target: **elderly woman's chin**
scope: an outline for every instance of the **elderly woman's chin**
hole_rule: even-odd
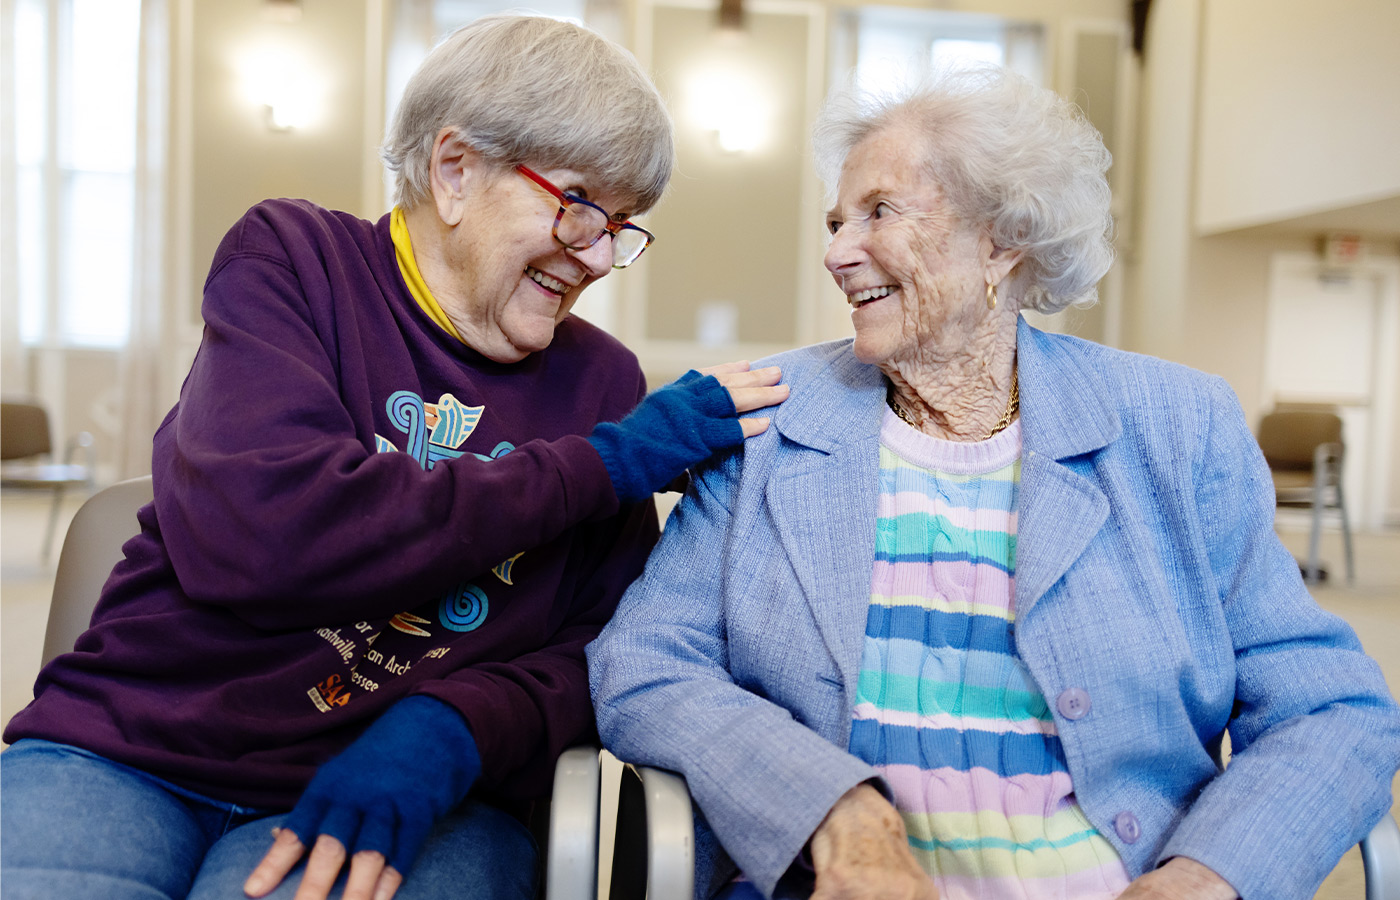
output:
[[[886,299],[869,303],[853,311],[852,318],[855,329],[853,352],[857,359],[866,364],[879,365],[892,359],[907,345],[912,343],[905,334],[899,306]]]
[[[555,299],[535,297],[513,298],[502,311],[498,320],[488,329],[480,346],[469,340],[483,355],[499,363],[519,362],[531,354],[547,349],[553,341],[556,327],[569,313],[580,291],[576,290],[564,297]]]

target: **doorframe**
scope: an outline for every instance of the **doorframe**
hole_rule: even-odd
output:
[[[1400,379],[1400,269],[1400,258],[1378,258],[1348,264],[1344,269],[1349,276],[1373,279],[1377,286],[1378,320],[1373,339],[1373,365],[1370,398],[1370,431],[1367,449],[1371,468],[1370,492],[1380,501],[1362,508],[1354,495],[1351,504],[1354,530],[1373,530],[1400,523],[1400,504],[1391,499],[1390,486],[1398,383]],[[1276,286],[1285,275],[1303,269],[1319,275],[1329,270],[1321,258],[1313,254],[1294,252],[1278,252],[1271,255],[1266,303],[1267,308],[1261,397],[1272,407],[1277,400],[1271,373],[1278,319],[1275,314]]]

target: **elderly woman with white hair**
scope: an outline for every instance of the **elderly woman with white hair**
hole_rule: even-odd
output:
[[[1272,482],[1233,393],[1220,378],[1031,327],[1021,309],[1051,313],[1090,297],[1111,263],[1108,154],[1091,126],[1054,94],[995,68],[945,76],[894,100],[833,99],[818,124],[818,157],[836,188],[825,264],[850,302],[856,337],[775,357],[792,391],[766,434],[698,472],[640,579],[588,655],[604,744],[621,758],[681,772],[700,810],[698,896],[852,898],[1308,898],[1338,859],[1384,813],[1400,755],[1400,717],[1380,673],[1345,623],[1317,608],[1273,531]],[[1217,760],[1226,734],[1234,753],[1226,769]]]
[[[630,55],[583,28],[546,18],[498,16],[472,23],[435,48],[409,83],[383,153],[397,177],[397,206],[376,223],[290,199],[256,204],[222,240],[204,288],[204,340],[175,407],[154,437],[154,499],[103,592],[89,631],[39,675],[34,701],[8,724],[3,766],[3,865],[6,896],[33,898],[325,898],[534,897],[536,849],[521,820],[547,788],[559,751],[594,732],[583,654],[641,568],[658,532],[651,495],[691,465],[765,427],[737,414],[782,400],[779,373],[731,363],[647,394],[635,355],[569,312],[587,286],[639,257],[653,237],[630,220],[659,200],[673,166],[672,126],[657,93]]]

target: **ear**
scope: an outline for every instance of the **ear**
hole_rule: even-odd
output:
[[[999,283],[1008,276],[1024,255],[1023,251],[998,247],[993,244],[989,237],[984,237],[984,251],[986,258],[986,280],[988,284],[995,285]]]
[[[478,176],[482,161],[480,156],[459,134],[455,128],[445,127],[438,134],[435,140],[430,161],[430,187],[439,217],[448,227],[454,227],[466,218],[469,206],[468,199],[473,179]]]

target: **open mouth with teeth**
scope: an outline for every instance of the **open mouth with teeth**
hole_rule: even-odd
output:
[[[853,309],[858,309],[870,302],[885,298],[897,289],[893,286],[887,285],[856,292],[848,295],[848,301]]]
[[[552,277],[545,273],[532,267],[527,267],[525,271],[528,277],[547,290],[561,296],[568,291],[569,285]]]

